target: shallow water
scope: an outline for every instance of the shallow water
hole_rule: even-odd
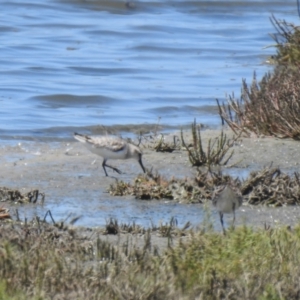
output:
[[[149,201],[135,200],[129,197],[115,197],[103,194],[103,190],[97,190],[82,197],[75,198],[59,197],[55,199],[52,197],[47,197],[44,205],[34,205],[10,206],[10,214],[16,219],[16,208],[21,219],[31,220],[34,216],[38,216],[43,220],[47,211],[50,210],[56,223],[62,221],[67,225],[73,218],[80,217],[75,224],[76,226],[95,227],[104,227],[109,223],[110,219],[117,220],[119,225],[124,224],[130,225],[135,224],[147,228],[162,225],[170,225],[172,217],[176,222],[176,226],[183,228],[188,222],[191,228],[197,229],[212,226],[215,230],[222,231],[218,212],[212,207],[211,203],[204,204],[187,204],[175,203],[171,201],[153,200]],[[246,225],[255,228],[261,228],[265,226],[294,226],[299,223],[300,206],[296,206],[278,207],[252,206],[243,205],[236,213],[236,218],[235,225],[238,226]],[[233,214],[224,214],[224,220],[225,228],[229,228],[232,224],[233,218]],[[52,222],[49,215],[45,218],[48,222]]]
[[[291,22],[298,22],[295,0],[271,2],[259,1],[115,1],[88,0],[83,2],[76,0],[46,0],[42,2],[34,0],[11,0],[1,4],[0,40],[1,88],[0,137],[7,138],[25,136],[40,139],[47,137],[69,137],[74,128],[83,130],[98,125],[113,126],[117,124],[156,124],[159,117],[161,124],[177,127],[190,123],[195,116],[199,122],[213,126],[219,125],[215,99],[225,99],[225,93],[239,95],[242,77],[250,83],[254,70],[260,79],[270,67],[264,63],[268,56],[276,52],[274,48],[261,49],[274,43],[268,34],[275,31],[269,20],[272,13]]]
[[[54,201],[53,197],[48,197],[46,203],[42,206],[38,205],[34,205],[15,207],[11,207],[11,212],[14,217],[16,207],[22,220],[26,217],[30,220],[36,215],[43,219],[47,211],[50,210],[56,222],[63,221],[67,224],[72,218],[81,217],[75,224],[79,226],[96,227],[104,227],[108,223],[110,219],[117,220],[119,224],[136,224],[148,228],[162,224],[170,224],[171,218],[176,218],[177,226],[182,227],[189,221],[193,227],[198,226],[203,220],[205,213],[201,204],[191,205],[153,200],[149,201],[134,200],[130,197],[124,198],[101,195],[101,189],[96,192],[88,195],[83,198],[78,199],[64,197],[63,200],[61,198]],[[51,222],[49,215],[46,220]]]

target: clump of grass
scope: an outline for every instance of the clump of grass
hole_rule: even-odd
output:
[[[219,109],[219,114],[223,123],[227,123],[232,130],[237,134],[244,133],[249,136],[252,132],[257,135],[275,136],[279,138],[291,138],[296,140],[300,140],[300,87],[299,83],[300,77],[300,27],[286,22],[278,20],[273,16],[271,20],[277,32],[272,36],[276,43],[277,53],[274,57],[278,64],[272,73],[267,73],[258,83],[254,74],[252,83],[249,87],[244,79],[242,83],[242,91],[240,99],[236,99],[234,95],[228,97],[226,104],[217,102]]]
[[[188,152],[189,159],[192,165],[197,167],[205,165],[207,166],[216,165],[226,165],[233,155],[234,151],[233,149],[229,154],[229,152],[234,142],[240,137],[235,137],[231,140],[227,138],[226,134],[222,130],[220,136],[213,140],[209,139],[206,152],[204,149],[201,137],[201,130],[199,125],[198,127],[195,120],[191,127],[193,143],[191,148],[187,145],[184,139],[183,135],[183,131],[181,129],[181,137],[182,143]],[[226,157],[227,153],[229,155]]]
[[[7,286],[5,283],[5,280],[0,279],[0,299],[3,300],[24,300],[28,299],[26,295],[23,293],[19,291],[13,290],[15,291],[8,291]],[[39,298],[34,297],[33,300],[37,299],[36,300]]]
[[[280,64],[289,64],[295,66],[300,66],[300,27],[293,24],[289,23],[284,20],[278,20],[272,15],[271,20],[273,25],[276,30],[276,34],[271,34],[271,38],[272,37],[276,43],[275,47],[277,48],[277,53],[274,57],[275,61]]]
[[[179,142],[179,139],[177,135],[169,136],[168,134],[167,136],[161,133],[160,134],[156,133],[154,134],[142,135],[141,134],[139,138],[141,142],[145,148],[148,148],[157,152],[170,153],[174,152],[172,151],[180,150],[181,146],[178,142]]]
[[[288,205],[296,205],[300,204],[300,175],[296,171],[292,176],[284,173],[278,168],[273,168],[270,166],[257,171],[253,172],[243,181],[221,172],[214,172],[209,169],[205,172],[199,168],[196,176],[192,179],[177,179],[173,177],[169,180],[157,173],[154,174],[150,172],[146,175],[141,175],[135,179],[134,184],[126,183],[122,181],[118,181],[110,186],[109,190],[110,194],[120,196],[129,195],[133,195],[138,199],[144,200],[161,199],[166,199],[189,203],[205,203],[212,199],[212,195],[215,187],[233,182],[240,189],[245,201],[252,205],[257,205],[259,204],[277,206]]]
[[[157,172],[153,173],[151,169],[146,175],[140,175],[134,180],[134,184],[126,183],[122,181],[117,180],[115,184],[111,184],[108,190],[109,193],[114,196],[134,195],[136,199],[146,200],[161,199],[165,199],[174,200],[174,195],[172,189],[172,185],[178,181],[174,179],[168,180]]]
[[[176,135],[172,136],[163,134],[164,133],[159,133],[159,130],[163,129],[159,125],[161,118],[159,117],[157,122],[153,130],[146,132],[140,132],[139,135],[139,144],[138,146],[142,145],[143,147],[151,149],[156,151],[157,152],[162,152],[171,153],[176,150],[180,150],[180,146],[178,142],[179,140],[177,136]]]
[[[169,184],[173,180],[169,181],[158,173],[153,173],[151,169],[146,175],[139,175],[135,180],[133,186],[132,184],[117,180],[115,184],[111,184],[108,191],[112,195],[117,196],[130,195],[134,195],[138,199],[144,200],[161,199],[173,199],[172,193],[169,188]]]
[[[119,180],[117,179],[115,183],[109,185],[108,192],[113,196],[121,196],[130,195],[134,195],[134,191],[132,185],[129,183],[124,182],[123,180]]]
[[[141,235],[145,234],[149,231],[152,233],[157,233],[159,236],[164,237],[183,236],[187,235],[187,230],[191,228],[191,224],[192,223],[188,222],[181,228],[178,227],[178,222],[175,217],[171,217],[169,222],[161,223],[157,225],[151,222],[151,226],[147,229],[135,223],[136,222],[130,223],[119,223],[117,219],[113,218],[106,220],[106,224],[105,228],[100,232],[105,235],[131,234],[136,235],[136,234]]]
[[[300,293],[299,282],[300,266],[299,262],[300,240],[300,225],[294,228],[254,229],[244,226],[228,231],[226,236],[211,230],[198,232],[191,230],[176,243],[168,243],[168,247],[159,253],[153,245],[150,231],[145,232],[144,246],[138,247],[128,241],[113,246],[94,232],[88,234],[75,231],[71,235],[68,230],[60,230],[55,226],[45,223],[29,222],[25,224],[6,225],[2,228],[0,238],[0,296],[4,299],[122,299],[237,299],[297,299]],[[174,219],[166,228],[166,238],[169,238],[168,232],[177,226]]]
[[[212,197],[212,193],[215,185],[220,185],[231,181],[232,180],[231,176],[221,174],[221,172],[217,173],[209,170],[205,171],[198,170],[197,175],[192,179],[189,178],[181,179],[174,178],[168,179],[159,174],[158,172],[154,173],[150,170],[146,175],[140,175],[135,179],[133,184],[123,182],[117,180],[116,183],[110,185],[108,192],[112,195],[117,196],[134,195],[136,199],[146,200],[159,199],[165,199],[174,200],[182,202],[195,203],[204,203]]]
[[[0,207],[0,221],[2,220],[6,220],[11,218],[11,216],[9,212],[9,209],[2,207]]]
[[[170,221],[167,223],[162,223],[158,226],[156,226],[152,225],[151,230],[153,232],[159,232],[160,236],[165,237],[171,238],[173,236],[185,236],[189,233],[188,232],[187,230],[191,228],[191,224],[192,223],[188,222],[181,228],[178,227],[178,222],[176,218],[175,217],[171,217]]]
[[[157,143],[154,147],[154,150],[157,152],[166,152],[171,153],[174,151],[179,149],[180,148],[178,144],[178,138],[177,136],[173,136],[173,143],[165,141],[165,139],[163,134],[161,134],[161,138],[159,139]]]
[[[254,205],[260,204],[276,206],[289,205],[299,205],[300,201],[300,177],[299,173],[295,172],[292,176],[284,173],[278,168],[265,167],[265,168],[261,170],[256,172],[252,172],[246,180],[242,183],[241,188],[242,195],[246,195],[247,203]]]
[[[107,221],[106,222],[106,228],[105,233],[108,234],[114,234],[114,235],[119,233],[119,228],[118,221],[116,219],[112,218],[111,218]]]
[[[200,296],[205,299],[270,299],[289,298],[298,297],[300,289],[297,283],[299,268],[297,255],[295,256],[295,249],[288,249],[295,246],[299,250],[300,244],[298,240],[300,231],[298,227],[292,232],[284,228],[266,231],[262,230],[254,231],[246,226],[230,232],[226,238],[214,233],[196,234],[185,243],[181,243],[179,248],[168,250],[167,256],[169,260],[165,264],[172,264],[172,271],[178,275],[174,279],[178,288],[184,293],[191,293],[190,298]],[[289,279],[283,274],[289,274]],[[293,262],[298,264],[293,266]]]
[[[10,201],[8,202],[21,203],[36,203],[40,198],[41,203],[43,203],[45,198],[45,194],[40,192],[38,191],[40,190],[33,190],[29,192],[23,194],[18,190],[12,189],[5,187],[0,187],[0,201],[3,202]]]
[[[109,220],[106,220],[106,225],[103,234],[110,235],[108,234],[114,235],[127,233],[136,234],[145,234],[146,232],[145,228],[142,227],[138,225],[134,222],[132,224],[130,223],[121,223],[119,224],[118,220],[114,218],[110,218]]]
[[[299,83],[300,79],[300,68],[277,67],[273,74],[267,73],[259,84],[254,73],[252,85],[249,87],[243,79],[242,92],[240,101],[233,96],[229,96],[226,106],[223,102],[222,106],[217,99],[219,114],[223,121],[227,123],[232,130],[237,134],[246,133],[249,137],[251,133],[258,135],[275,136],[279,138],[292,138],[298,140],[300,139],[300,87]]]

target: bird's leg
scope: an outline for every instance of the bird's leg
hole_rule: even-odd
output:
[[[226,231],[224,227],[223,217],[223,213],[221,212],[219,212],[221,225],[222,225],[223,233],[225,235],[226,235]]]
[[[106,161],[108,160],[104,159],[102,165],[103,168],[105,172],[106,176],[108,176],[107,172],[106,171],[105,167],[108,167],[112,169],[119,174],[122,174],[122,172],[117,168],[106,164]]]
[[[142,162],[142,159],[141,154],[138,161],[144,173],[146,172],[145,168]]]
[[[233,221],[232,225],[234,228],[235,220],[235,203],[233,203],[233,208],[232,206],[233,212]]]
[[[111,168],[111,169],[119,174],[122,174],[122,170],[121,172],[118,168],[105,164],[105,166]]]
[[[103,168],[106,176],[108,176],[108,175],[105,168],[106,164],[106,160],[104,158],[102,165]]]

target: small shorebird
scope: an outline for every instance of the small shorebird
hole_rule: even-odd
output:
[[[145,173],[145,169],[142,162],[142,151],[136,146],[132,144],[128,143],[124,140],[118,137],[110,136],[90,136],[78,134],[79,133],[74,133],[74,138],[83,143],[85,143],[89,150],[93,153],[103,157],[103,161],[102,166],[104,170],[106,176],[108,176],[107,172],[105,167],[108,167],[120,174],[122,173],[120,170],[112,166],[107,165],[106,163],[108,159],[128,159],[132,158],[138,161],[144,173]]]
[[[221,186],[213,192],[212,200],[213,204],[216,208],[218,211],[220,216],[220,220],[223,230],[223,232],[225,232],[223,220],[223,214],[226,213],[233,213],[233,225],[235,221],[235,212],[242,204],[243,199],[240,190],[231,184],[226,184]]]

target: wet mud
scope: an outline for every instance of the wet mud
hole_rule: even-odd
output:
[[[119,168],[124,174],[118,174],[108,170],[110,176],[106,177],[102,168],[102,158],[90,153],[81,143],[75,142],[55,142],[51,143],[33,142],[23,142],[2,146],[0,152],[2,159],[1,186],[11,189],[17,189],[23,194],[38,190],[46,195],[43,202],[20,204],[16,202],[7,201],[2,203],[3,208],[10,209],[10,213],[14,219],[17,209],[20,218],[29,218],[36,215],[43,217],[47,211],[51,210],[55,221],[67,220],[73,217],[81,217],[75,225],[89,227],[104,227],[110,217],[116,219],[121,223],[136,223],[142,226],[148,227],[152,224],[167,223],[173,217],[177,218],[179,227],[190,221],[193,227],[200,226],[209,210],[216,229],[220,229],[218,222],[218,216],[210,204],[187,204],[166,199],[149,201],[137,200],[132,196],[121,197],[111,196],[108,192],[109,186],[119,180],[132,183],[141,170],[137,162],[133,160],[119,161],[110,161],[111,164]],[[292,140],[283,140],[267,137],[240,138],[233,146],[234,154],[227,166],[222,168],[222,172],[233,176],[246,177],[250,171],[257,171],[273,163],[273,167],[277,167],[288,174],[292,174],[299,170],[300,155],[300,143]],[[157,152],[148,144],[142,144],[144,165],[147,169],[151,168],[167,178],[191,178],[196,176],[197,169],[191,167],[187,153],[184,149],[177,149],[171,152]],[[244,204],[237,213],[237,224],[244,224],[256,226],[272,225],[293,225],[299,221],[299,215],[300,211],[297,205],[277,207],[258,205],[253,206]],[[203,130],[202,135],[204,147],[209,139],[219,135],[221,130]],[[174,136],[180,136],[180,133],[172,133],[166,139],[172,141]],[[228,215],[225,219],[228,226],[231,222],[232,216]],[[188,140],[190,133],[188,129],[184,134]],[[229,138],[232,132],[227,131]]]

